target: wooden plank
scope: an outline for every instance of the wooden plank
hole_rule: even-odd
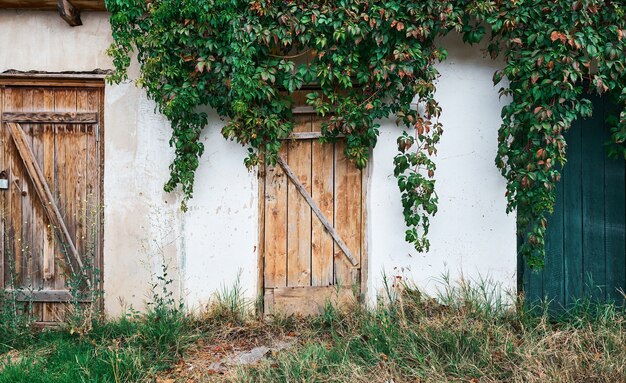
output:
[[[310,106],[297,106],[292,108],[292,112],[294,115],[303,114],[316,114],[316,111],[314,107]]]
[[[68,180],[72,175],[72,165],[71,158],[73,149],[71,138],[70,125],[62,124],[55,124],[54,138],[55,142],[55,159],[54,168],[55,176],[56,200],[59,210],[63,212],[64,219],[69,233],[74,233],[74,220],[73,213],[68,206],[73,201],[73,188],[70,182],[68,186]],[[76,277],[76,263],[66,255],[70,252],[64,241],[57,241],[55,265],[56,269],[54,281],[54,288],[58,290],[66,289],[71,282],[70,278]],[[72,88],[54,88],[55,102],[54,111],[60,113],[77,113],[77,88]],[[65,308],[60,305],[54,305],[51,316],[62,321],[66,314]]]
[[[66,88],[70,87],[91,88],[96,88],[103,89],[105,85],[104,79],[107,74],[81,74],[77,75],[69,74],[48,73],[42,74],[36,73],[4,74],[0,73],[0,86],[23,86],[46,87],[59,87]]]
[[[309,140],[320,139],[324,136],[320,130],[315,131],[309,132],[293,132],[288,136],[282,140],[288,141],[289,140]],[[343,134],[339,134],[335,137],[340,138],[346,137]],[[314,121],[320,118],[313,116]],[[320,127],[316,128],[320,129]]]
[[[327,218],[328,222],[334,226],[334,192],[333,188],[334,176],[333,160],[334,152],[334,144],[315,141],[312,144],[312,188],[311,197],[318,206],[322,215]],[[311,255],[312,271],[312,286],[325,286],[332,285],[334,281],[333,275],[334,265],[334,242],[332,237],[319,219],[312,219]],[[313,132],[320,133],[322,120],[314,117],[313,124]]]
[[[263,297],[264,307],[263,309],[266,316],[272,314],[274,311],[274,288],[265,288],[264,291]]]
[[[96,181],[95,195],[93,209],[97,212],[96,217],[96,223],[94,231],[96,247],[95,252],[96,262],[96,266],[99,270],[98,281],[98,289],[102,289],[102,285],[104,276],[103,268],[103,237],[102,239],[104,216],[104,200],[103,196],[104,184],[104,155],[104,89],[97,89],[98,99],[98,109],[99,121],[98,128],[94,135],[96,142],[94,146],[96,149],[94,157],[90,157],[89,164],[94,164],[89,168],[95,170],[89,174],[92,174]],[[104,299],[100,298],[98,302],[104,309]],[[95,158],[95,162],[91,159]]]
[[[22,224],[21,247],[22,251],[23,269],[24,270],[23,281],[24,286],[31,289],[36,288],[34,279],[33,257],[33,213],[32,199],[30,191],[34,189],[29,177],[23,177],[20,181],[20,187],[22,191],[22,196],[21,200],[22,208],[22,214],[21,218]],[[22,101],[19,110],[32,110],[33,104],[34,90],[30,88],[20,90]],[[26,125],[23,129],[28,146],[32,145],[32,130],[30,125]],[[26,163],[21,164],[22,170],[22,174],[26,175]]]
[[[40,132],[37,138],[37,150],[35,150],[38,162],[43,171],[44,178],[47,184],[50,187],[53,197],[55,193],[54,186],[54,129],[52,124],[42,124]],[[44,286],[48,289],[47,281],[53,278],[55,273],[54,266],[54,234],[47,216],[44,213],[41,218],[42,228],[41,232],[43,248],[42,263]],[[44,88],[44,103],[41,109],[47,111],[54,110],[54,91]]]
[[[335,148],[335,180],[334,184],[335,192],[335,227],[338,233],[345,242],[346,248],[352,252],[354,260],[353,265],[360,263],[361,223],[361,208],[360,204],[361,198],[361,171],[356,168],[354,164],[347,159],[344,152],[346,146],[345,139],[336,143]],[[335,249],[335,280],[337,284],[347,286],[357,283],[356,278],[359,275],[345,263],[345,257],[341,255],[347,250]]]
[[[92,280],[94,271],[98,268],[96,256],[98,245],[97,227],[98,199],[94,192],[98,184],[98,170],[99,166],[97,156],[97,127],[93,125],[80,125],[80,135],[73,137],[78,146],[77,160],[75,164],[76,176],[74,187],[74,193],[77,206],[75,213],[78,219],[76,229],[77,246],[85,257],[89,259],[90,268],[89,273]],[[94,89],[78,89],[77,94],[77,112],[99,112],[99,91]]]
[[[290,177],[287,190],[288,199],[287,252],[287,286],[311,286],[311,208],[298,192],[297,186]],[[307,193],[311,193],[311,142],[294,142],[287,145],[290,170],[300,182],[298,186],[303,188]],[[294,132],[303,132],[311,130],[311,116],[304,116],[295,119]]]
[[[524,287],[524,298],[526,306],[534,311],[539,309],[544,301],[546,300],[546,296],[544,292],[544,270],[534,270],[530,268],[526,259],[522,259]],[[517,239],[518,250],[519,250],[524,240],[523,236],[519,235],[518,234]]]
[[[626,292],[626,209],[626,186],[625,161],[621,156],[617,159],[608,158],[608,147],[605,147],[604,155],[605,159],[604,168],[605,179],[604,190],[605,230],[605,256],[606,272],[607,300],[623,304],[624,297],[621,291]],[[604,126],[604,140],[608,142],[610,138],[610,127]],[[607,114],[617,112],[615,107],[606,108],[604,118]]]
[[[29,146],[27,145],[25,135],[19,125],[12,123],[8,123],[9,131],[23,161],[26,166],[28,174],[31,178],[48,217],[55,227],[60,230],[60,235],[71,253],[70,253],[81,269],[83,265],[72,238],[57,207],[50,190],[46,182],[42,171],[39,167]]]
[[[97,113],[79,113],[73,112],[69,113],[41,112],[7,112],[2,115],[4,122],[25,123],[55,123],[78,124],[94,124],[98,122]]]
[[[546,253],[545,262],[543,273],[544,278],[543,283],[544,289],[544,293],[548,300],[550,309],[556,311],[565,308],[564,291],[564,268],[563,209],[563,180],[557,184],[556,191],[556,201],[553,214],[548,217],[548,225],[545,238],[545,249]]]
[[[42,267],[42,243],[41,239],[43,210],[34,192],[34,185],[28,176],[26,180],[29,192],[23,199],[24,206],[23,213],[25,240],[28,255],[30,259],[30,290],[39,290],[43,289]],[[44,102],[44,94],[40,88],[24,88],[21,90],[25,93],[22,111],[27,113],[36,110],[42,110]],[[23,129],[34,155],[35,160],[38,161],[38,154],[41,148],[36,140],[38,125],[24,124]],[[33,319],[37,321],[42,321],[42,316],[43,308],[41,303],[33,303],[32,308]]]
[[[56,266],[55,257],[56,237],[50,221],[43,210],[43,206],[39,205],[42,210],[41,224],[42,224],[41,238],[42,244],[42,268],[43,290],[55,290],[55,272]],[[43,171],[44,178],[51,190],[52,196],[56,193],[55,186],[54,163],[55,159],[54,136],[54,125],[50,124],[40,124],[41,132],[38,138],[41,143],[41,160],[40,165]],[[40,88],[44,90],[44,104],[42,108],[38,110],[47,112],[54,111],[54,91],[49,88]],[[56,313],[55,304],[51,303],[43,303],[42,311],[42,321],[49,322],[57,319]]]
[[[264,266],[265,260],[265,173],[266,171],[265,158],[262,158],[262,164],[257,167],[258,171],[257,175],[258,181],[258,198],[259,202],[258,207],[259,207],[258,216],[259,238],[256,250],[257,250],[257,293],[264,298],[265,286],[265,270]],[[257,306],[257,311],[260,310],[266,312],[264,308]],[[257,314],[261,314],[258,311]]]
[[[582,121],[576,120],[566,135],[567,147],[566,151],[568,160],[564,168],[564,177],[563,181],[564,191],[564,273],[565,287],[564,291],[566,304],[571,305],[583,296],[583,283],[584,279],[583,270],[583,236],[583,208],[582,185],[583,180],[582,163],[583,144],[582,137]]]
[[[86,131],[89,129],[84,125],[66,125],[67,132],[65,144],[73,149],[67,152],[66,174],[67,176],[65,180],[67,195],[65,209],[65,220],[77,250],[80,255],[83,262],[87,264],[87,268],[83,271],[88,274],[92,262],[86,254],[85,238],[86,212],[86,187],[85,183],[87,142],[86,141],[87,136]]]
[[[11,289],[7,289],[6,293],[15,297],[15,300],[19,302],[44,302],[48,303],[55,302],[55,303],[76,301],[81,302],[91,302],[91,298],[88,297],[74,298],[69,290],[37,290]]]
[[[360,229],[361,237],[361,257],[359,267],[358,279],[360,277],[360,287],[359,296],[360,302],[365,302],[365,298],[367,293],[369,267],[368,246],[368,234],[367,219],[368,181],[371,168],[370,169],[369,161],[365,169],[361,169],[361,225]]]
[[[74,6],[69,0],[57,0],[57,9],[62,19],[66,21],[67,24],[73,27],[82,25],[82,22],[80,18],[80,13],[79,9]]]
[[[6,273],[5,256],[6,249],[5,246],[6,228],[7,210],[5,192],[0,191],[0,289],[5,289],[5,271]],[[5,171],[7,168],[6,153],[7,144],[5,134],[4,124],[1,117],[4,109],[4,88],[0,86],[0,171]]]
[[[527,264],[524,259],[524,295],[526,304],[531,308],[537,308],[545,298],[544,291],[543,281],[544,273],[542,270],[532,270]]]
[[[343,252],[345,257],[348,259],[353,266],[357,266],[358,262],[335,229],[324,216],[307,191],[300,183],[284,160],[279,156],[277,159],[277,163],[282,167],[288,177],[296,187],[297,191],[303,196],[317,217],[332,236],[335,242]],[[338,256],[336,251],[335,256],[336,258]]]
[[[8,193],[9,207],[8,214],[10,218],[10,225],[8,233],[10,243],[9,250],[8,278],[10,276],[10,286],[15,287],[22,287],[23,280],[22,233],[22,196],[21,183],[26,177],[23,171],[23,167],[15,144],[10,138],[10,134],[4,123],[3,130],[6,130],[7,143],[6,147],[7,151],[9,180],[9,189]],[[5,88],[4,107],[4,111],[15,111],[22,109],[23,99],[23,94],[15,89]]]
[[[593,116],[588,120],[583,122],[583,133],[582,140],[587,148],[594,148],[582,151],[582,176],[583,214],[583,246],[584,296],[601,301],[605,299],[606,270],[604,240],[604,156],[601,148],[604,143],[602,129],[604,123],[602,110],[597,98],[593,96],[594,108]]]
[[[264,206],[265,204],[265,227],[264,246],[265,250],[264,275],[265,275],[264,282],[265,288],[282,287],[287,286],[287,179],[283,170],[280,166],[269,166],[266,169]],[[279,151],[279,156],[286,156],[288,153],[284,144]]]
[[[340,309],[350,307],[357,303],[357,299],[352,289],[348,287],[326,286],[319,286],[317,287],[283,287],[273,289],[273,309],[275,312],[287,315],[300,315],[304,316],[315,315],[319,315],[328,303]]]

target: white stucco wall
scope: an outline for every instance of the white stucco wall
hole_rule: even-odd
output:
[[[380,290],[384,273],[387,277],[400,276],[413,281],[421,288],[432,294],[441,289],[444,275],[454,282],[463,278],[468,281],[490,280],[508,290],[514,290],[516,286],[516,253],[515,214],[506,215],[505,181],[494,164],[497,148],[497,132],[501,122],[500,111],[507,101],[499,99],[498,88],[492,85],[492,74],[503,64],[483,57],[484,46],[465,45],[457,34],[440,41],[449,53],[448,59],[437,66],[441,76],[437,86],[436,97],[443,110],[441,118],[444,128],[436,159],[436,189],[439,199],[438,212],[431,222],[429,237],[431,245],[429,252],[421,254],[404,241],[405,227],[402,220],[402,205],[393,172],[392,158],[397,152],[396,140],[403,130],[388,120],[382,124],[380,137],[374,150],[370,181],[369,215],[370,223],[369,251],[371,255],[369,273],[370,299]]]
[[[129,305],[141,309],[148,298],[151,275],[159,272],[162,258],[169,266],[171,275],[176,277],[175,287],[193,308],[207,302],[216,291],[233,285],[237,276],[248,298],[257,298],[258,193],[256,173],[247,171],[243,163],[245,149],[220,137],[222,122],[210,111],[210,122],[202,137],[206,150],[197,173],[194,198],[185,214],[179,210],[179,195],[165,193],[162,189],[173,153],[168,144],[170,132],[166,119],[154,112],[154,104],[131,83],[105,87],[104,260],[104,287],[107,312],[114,316]],[[463,45],[456,36],[443,41],[449,51],[449,59],[439,67],[442,75],[437,94],[443,108],[444,137],[439,147],[437,185],[440,202],[439,211],[431,226],[431,252],[419,255],[405,242],[400,200],[391,161],[396,152],[396,139],[402,130],[389,121],[384,121],[370,168],[368,210],[369,283],[368,294],[371,299],[382,286],[382,273],[410,277],[422,287],[433,291],[442,273],[448,272],[453,280],[463,274],[469,279],[488,275],[510,288],[515,286],[516,259],[514,217],[505,215],[504,181],[494,165],[501,102],[490,79],[498,64],[483,57],[480,49]],[[83,71],[113,68],[105,52],[111,41],[107,13],[83,13],[83,26],[71,29],[53,12],[0,11],[0,70]]]

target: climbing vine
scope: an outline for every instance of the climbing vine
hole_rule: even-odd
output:
[[[518,233],[523,237],[521,251],[531,268],[543,267],[545,235],[548,215],[552,212],[556,197],[556,185],[560,179],[562,167],[566,162],[567,145],[564,135],[575,119],[587,117],[593,113],[590,95],[607,95],[618,105],[615,115],[608,118],[612,128],[611,155],[625,157],[626,132],[626,4],[622,1],[608,1],[519,0],[521,1],[476,2],[467,8],[468,14],[475,17],[477,23],[486,23],[492,28],[488,50],[492,56],[503,55],[506,60],[506,66],[494,75],[494,82],[499,83],[505,77],[508,81],[501,90],[501,95],[510,97],[513,101],[502,110],[503,123],[499,131],[497,165],[507,182],[508,211],[517,210]]]
[[[518,210],[518,231],[524,238],[522,250],[532,267],[542,265],[546,218],[555,201],[555,184],[560,179],[559,166],[565,162],[566,144],[563,134],[574,120],[592,113],[586,91],[612,94],[623,110],[626,103],[624,4],[620,1],[513,0],[509,1],[425,0],[418,1],[346,0],[330,1],[214,0],[107,0],[114,40],[109,52],[117,69],[111,80],[124,81],[133,55],[141,66],[138,81],[172,124],[171,144],[176,151],[165,190],[183,189],[184,203],[192,197],[195,172],[204,148],[199,136],[208,119],[202,105],[209,105],[225,120],[222,135],[250,148],[244,164],[253,168],[263,160],[273,165],[282,141],[292,131],[293,92],[308,87],[307,103],[327,119],[322,128],[325,141],[346,136],[346,156],[363,169],[377,140],[380,119],[394,116],[406,130],[398,139],[398,154],[393,159],[407,225],[406,239],[420,251],[428,250],[429,219],[437,210],[433,156],[442,133],[441,110],[435,98],[436,64],[447,55],[436,39],[455,29],[463,33],[465,41],[473,44],[488,36],[490,54],[504,57],[507,65],[493,77],[495,82],[508,79],[500,93],[513,101],[503,109],[497,163],[507,181],[508,211]],[[626,114],[613,119],[614,154],[623,155],[626,136]]]

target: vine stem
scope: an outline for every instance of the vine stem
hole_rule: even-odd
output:
[[[268,54],[268,56],[276,58],[291,59],[293,59],[301,57],[311,52],[311,49],[310,49],[305,50],[305,51],[295,55],[280,55]]]

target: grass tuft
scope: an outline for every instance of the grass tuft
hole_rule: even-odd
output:
[[[453,381],[484,382],[609,382],[626,381],[626,323],[623,309],[610,304],[594,305],[589,302],[579,304],[558,316],[549,316],[547,311],[527,310],[501,294],[501,289],[484,280],[476,283],[461,282],[452,287],[449,283],[434,299],[423,294],[411,284],[396,281],[387,291],[385,301],[372,310],[356,309],[341,311],[329,308],[320,317],[310,319],[304,327],[308,330],[301,345],[253,367],[240,369],[234,382],[442,382]]]
[[[0,382],[143,382],[176,379],[183,381],[274,382],[563,382],[626,382],[626,316],[623,308],[613,304],[596,304],[583,300],[565,312],[555,314],[546,303],[533,309],[501,293],[502,289],[486,280],[472,282],[462,281],[452,286],[447,282],[435,297],[427,296],[410,283],[394,280],[387,287],[384,298],[373,308],[358,306],[339,308],[328,305],[320,316],[305,318],[274,316],[262,321],[253,315],[253,302],[246,301],[238,283],[229,289],[222,289],[205,311],[197,315],[191,315],[167,293],[157,296],[146,314],[131,313],[114,321],[91,320],[85,331],[73,331],[69,328],[31,332],[28,325],[0,323],[0,329],[14,329],[0,333]],[[287,338],[294,340],[288,348],[272,353],[257,365],[231,367],[227,373],[215,373],[211,367],[199,372],[200,380],[190,380],[174,367],[187,365],[181,359],[198,360],[203,354],[213,358],[221,350],[238,348],[245,344],[254,347]],[[212,365],[201,361],[194,366]]]

